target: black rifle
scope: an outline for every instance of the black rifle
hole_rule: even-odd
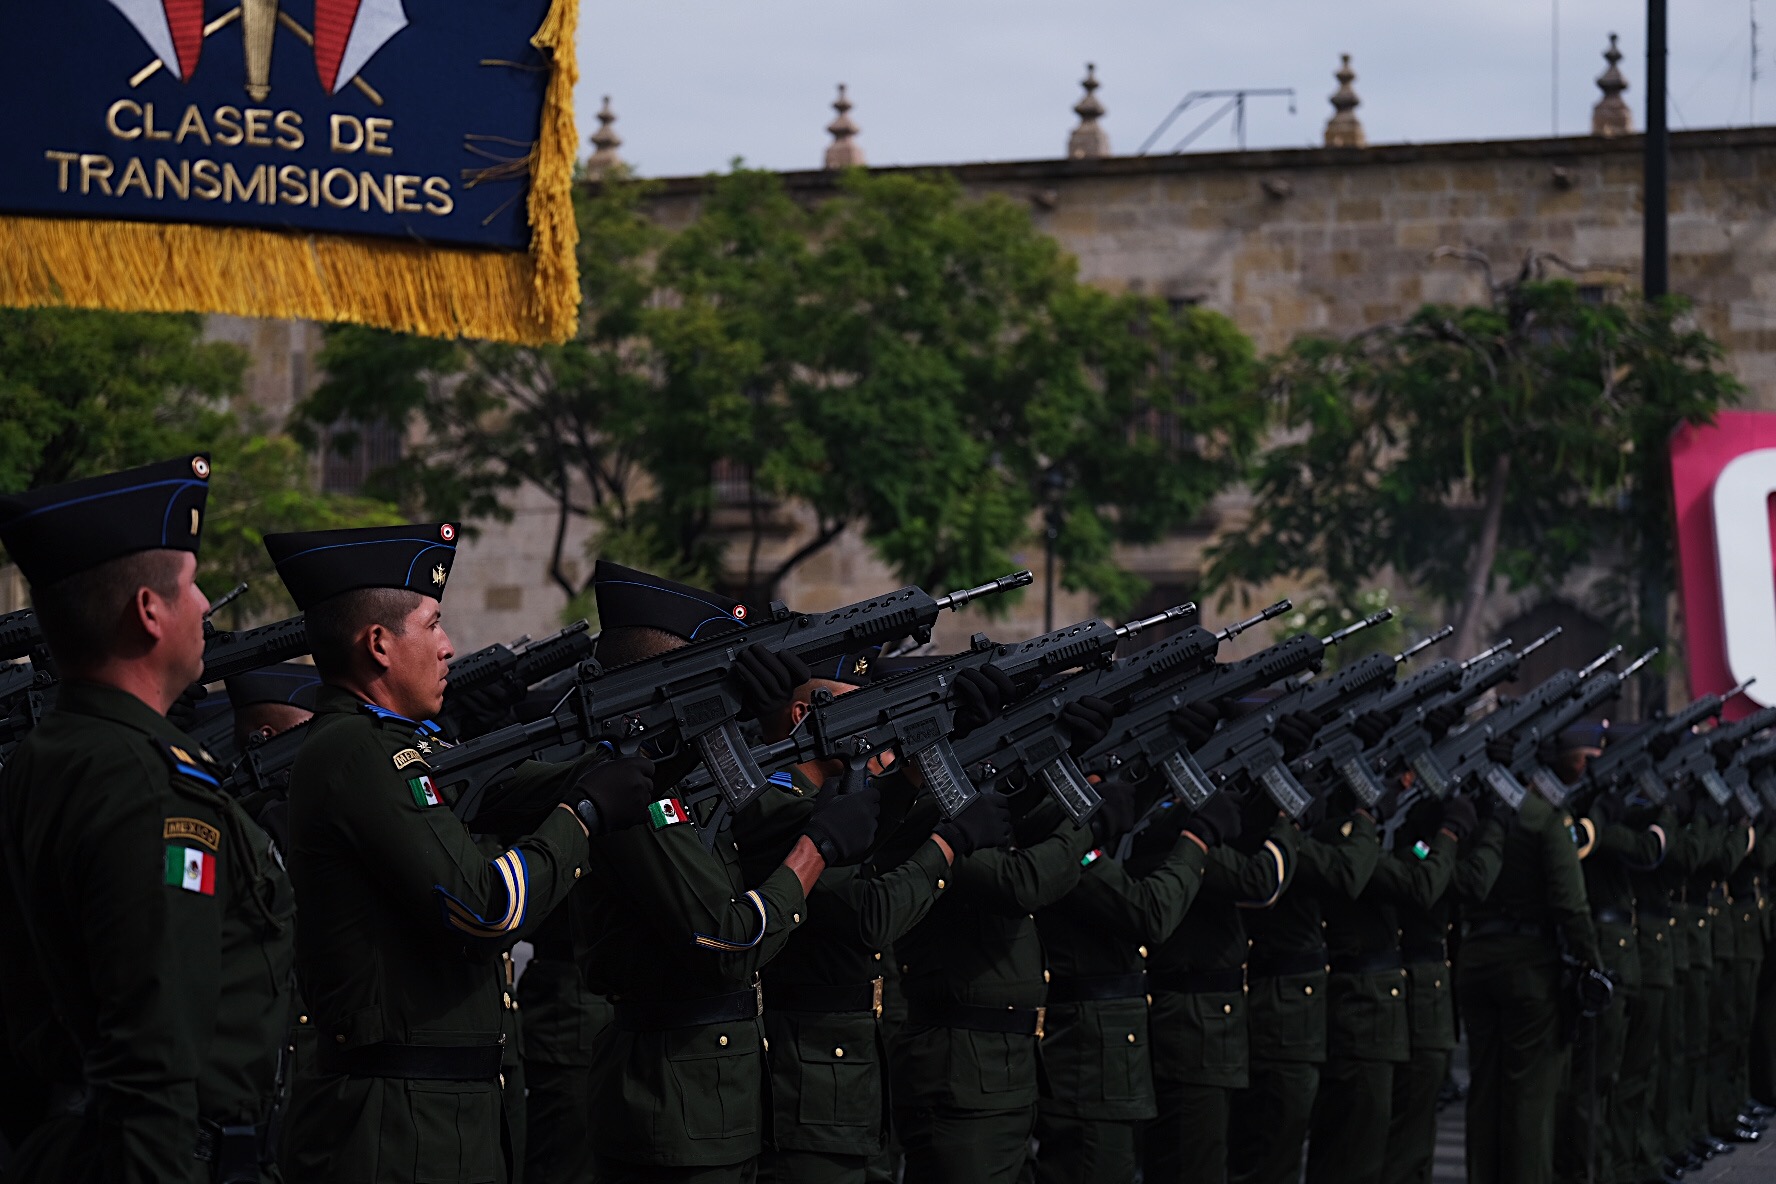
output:
[[[1601,659],[1582,673],[1581,681],[1569,697],[1557,703],[1547,712],[1512,737],[1513,757],[1506,767],[1519,782],[1528,781],[1555,807],[1566,807],[1571,791],[1542,761],[1540,750],[1543,743],[1556,739],[1565,728],[1595,713],[1619,695],[1626,679],[1650,662],[1659,652],[1654,646],[1618,673],[1600,668]]]
[[[1393,721],[1428,699],[1454,688],[1460,681],[1462,666],[1446,658],[1397,686],[1380,685],[1365,696],[1351,700],[1317,732],[1312,746],[1291,763],[1291,770],[1303,784],[1312,784],[1322,791],[1339,782],[1344,785],[1364,808],[1373,808],[1386,792],[1365,755],[1366,747],[1357,732],[1357,720],[1371,712]],[[1447,626],[1394,656],[1396,669],[1416,654],[1452,635],[1455,627]]]
[[[571,669],[592,656],[597,637],[589,632],[589,624],[584,618],[539,641],[509,645],[496,643],[451,662],[448,686],[441,718],[451,720],[459,737],[468,739],[487,730],[487,722],[478,717],[480,711],[464,697],[479,692],[496,689],[500,700],[506,708],[518,703],[532,686],[552,676]]]
[[[1586,763],[1586,780],[1596,794],[1613,793],[1625,796],[1638,790],[1651,804],[1662,805],[1667,799],[1667,789],[1656,772],[1655,748],[1666,751],[1705,722],[1717,719],[1730,699],[1742,692],[1755,680],[1747,680],[1722,695],[1711,694],[1700,696],[1682,710],[1664,719],[1650,723],[1633,736],[1613,740],[1602,754]]]
[[[1284,750],[1274,735],[1275,725],[1286,716],[1302,713],[1324,721],[1333,718],[1348,704],[1394,682],[1397,668],[1393,654],[1373,654],[1333,673],[1296,686],[1252,712],[1223,724],[1194,755],[1200,766],[1222,784],[1246,779],[1261,787],[1290,818],[1299,818],[1314,801],[1284,762]],[[1327,639],[1336,640],[1391,618],[1391,610],[1384,610]]]
[[[953,686],[958,673],[991,665],[1004,673],[1024,693],[1069,669],[1100,667],[1110,662],[1119,642],[1146,629],[1196,613],[1195,604],[1188,604],[1115,628],[1095,618],[1018,643],[1000,644],[976,634],[968,652],[923,665],[841,695],[816,690],[811,712],[789,738],[757,747],[751,753],[759,767],[774,771],[810,761],[843,760],[853,771],[861,771],[879,754],[890,749],[915,772],[946,816],[953,818],[972,802],[978,793],[950,741],[954,728]],[[1083,825],[1102,803],[1095,789],[1074,769],[1074,777],[1050,779],[1045,786],[1078,825]],[[706,768],[681,784],[681,796],[687,804],[704,799],[714,788]],[[719,804],[704,828],[706,837],[719,830],[725,820],[726,802]],[[1066,739],[1055,737],[1061,752],[1065,753]]]
[[[468,820],[497,805],[504,776],[526,759],[567,760],[580,756],[588,746],[605,743],[624,755],[636,754],[644,741],[695,746],[731,810],[742,808],[769,784],[734,721],[741,705],[727,675],[741,649],[756,644],[778,652],[792,652],[815,668],[842,655],[912,636],[926,641],[941,612],[1033,582],[1027,569],[979,586],[936,598],[912,586],[820,614],[796,614],[774,601],[766,620],[629,665],[606,670],[593,659],[581,664],[572,687],[550,715],[462,742],[431,762],[434,781],[456,787],[456,812]]]
[[[206,632],[204,672],[197,681],[207,684],[223,681],[230,677],[307,655],[310,651],[304,617],[299,614],[291,618],[247,630]]]
[[[44,638],[33,609],[27,607],[0,616],[0,661],[9,661],[32,656],[44,647]]]
[[[1733,790],[1721,774],[1741,747],[1758,733],[1776,725],[1776,707],[1765,707],[1736,721],[1686,736],[1658,765],[1657,775],[1668,785],[1699,784],[1720,807],[1725,808],[1733,801]]]

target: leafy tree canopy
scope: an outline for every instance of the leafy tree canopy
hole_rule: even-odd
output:
[[[600,553],[706,583],[738,568],[748,594],[769,599],[790,572],[855,527],[900,578],[942,588],[973,582],[1008,571],[1047,501],[1058,503],[1065,586],[1092,591],[1106,612],[1126,611],[1142,585],[1112,561],[1117,542],[1151,542],[1183,524],[1241,472],[1265,425],[1251,343],[1221,315],[1082,285],[1071,260],[1008,199],[969,199],[951,179],[849,174],[833,198],[809,209],[790,197],[775,174],[739,169],[714,181],[694,222],[670,234],[645,217],[646,186],[619,178],[580,196],[585,325],[576,341],[549,350],[419,341],[352,327],[333,330],[322,360],[330,378],[299,412],[310,436],[346,419],[422,425],[424,441],[375,481],[384,495],[420,498],[433,512],[463,518],[509,514],[511,492],[528,482],[558,506],[558,541],[575,519],[596,523]],[[813,520],[806,542],[787,556],[769,555],[779,505]],[[569,597],[584,589],[558,543],[553,575]],[[740,505],[719,502],[714,473],[736,476],[747,491]]]

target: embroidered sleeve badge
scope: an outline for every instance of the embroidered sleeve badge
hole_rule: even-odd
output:
[[[415,748],[407,748],[395,753],[392,758],[394,769],[400,771],[415,763],[424,764],[424,758],[421,752]]]
[[[208,896],[215,896],[216,856],[201,849],[176,845],[168,845],[165,857],[165,883],[169,886]]]
[[[407,781],[408,786],[413,795],[416,805],[423,808],[441,805],[442,800],[430,775],[422,775]]]
[[[690,822],[688,813],[680,800],[676,798],[667,798],[653,803],[648,807],[650,820],[654,829],[661,829],[670,826]]]
[[[219,850],[221,831],[216,827],[197,819],[186,817],[172,817],[165,820],[163,826],[163,838],[169,840],[184,840],[201,844],[213,852]]]

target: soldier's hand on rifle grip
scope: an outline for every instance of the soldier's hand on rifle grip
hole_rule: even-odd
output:
[[[1069,750],[1076,754],[1086,752],[1104,738],[1110,729],[1115,713],[1110,703],[1096,696],[1082,696],[1079,700],[1065,705],[1059,714],[1057,722],[1069,739]]]
[[[1210,848],[1236,840],[1242,833],[1242,818],[1239,806],[1231,796],[1223,793],[1213,795],[1185,821],[1182,830],[1194,835]]]
[[[739,718],[750,719],[766,717],[787,706],[793,698],[795,690],[810,679],[811,673],[807,665],[794,653],[773,651],[760,644],[753,644],[741,649],[729,674],[735,685],[742,704]]]
[[[1213,734],[1217,725],[1224,715],[1220,707],[1214,700],[1204,700],[1186,704],[1172,712],[1170,718],[1173,726],[1184,740],[1186,747],[1194,751],[1206,743]]]
[[[1514,759],[1515,755],[1514,744],[1508,739],[1501,736],[1488,741],[1485,749],[1488,759],[1494,763],[1508,766]]]
[[[862,862],[874,845],[881,814],[880,790],[872,783],[858,789],[840,792],[847,776],[829,778],[817,796],[814,810],[802,832],[809,838],[828,867],[850,866]]]
[[[1352,730],[1365,750],[1380,742],[1395,722],[1387,715],[1377,710],[1369,710],[1361,714],[1353,721]]]
[[[1137,816],[1137,806],[1135,798],[1135,787],[1121,778],[1098,783],[1102,803],[1087,822],[1093,833],[1095,844],[1100,847],[1110,847],[1133,826]]]
[[[1434,741],[1442,740],[1452,728],[1461,721],[1465,713],[1460,706],[1453,704],[1443,704],[1426,712],[1423,722],[1424,727]]]
[[[1002,847],[1011,841],[1012,826],[1009,802],[1004,795],[992,790],[984,790],[954,818],[941,822],[932,833],[946,843],[958,858],[977,851]]]
[[[1439,827],[1449,832],[1459,844],[1478,827],[1479,820],[1478,811],[1472,799],[1455,794],[1443,802]]]
[[[955,720],[954,737],[958,739],[998,717],[1006,705],[1016,698],[1016,688],[1011,678],[997,667],[987,665],[982,667],[962,669],[954,680]]]
[[[1302,710],[1289,713],[1278,720],[1274,730],[1274,736],[1282,747],[1285,760],[1293,760],[1307,750],[1316,734],[1324,727],[1324,721],[1315,712]]]
[[[562,800],[573,809],[592,835],[607,834],[639,824],[647,819],[648,806],[661,797],[655,782],[655,764],[643,755],[619,758],[590,766],[575,778]]]

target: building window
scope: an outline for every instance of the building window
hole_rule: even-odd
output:
[[[323,492],[349,494],[359,493],[371,475],[398,462],[402,455],[402,436],[399,427],[382,422],[362,423],[344,421],[327,430],[323,439],[321,484]]]

